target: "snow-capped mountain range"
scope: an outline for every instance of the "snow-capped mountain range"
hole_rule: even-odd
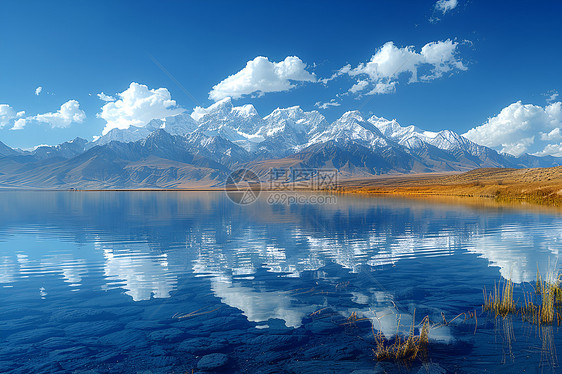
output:
[[[252,168],[263,175],[272,167],[337,168],[343,177],[352,177],[391,173],[450,171],[464,171],[480,167],[525,167],[556,166],[562,164],[559,158],[526,155],[516,158],[477,144],[450,130],[435,132],[425,131],[414,126],[401,127],[396,121],[374,116],[366,118],[358,111],[347,112],[331,124],[317,111],[305,112],[299,106],[276,110],[262,118],[252,105],[234,106],[230,99],[224,99],[205,109],[195,118],[186,113],[162,119],[151,120],[146,126],[112,130],[90,143],[80,138],[55,146],[41,146],[31,151],[13,150],[0,142],[0,187],[41,187],[55,188],[78,187],[106,188],[121,187],[181,187],[195,184],[216,185],[222,183],[229,172],[240,167]]]
[[[456,133],[449,130],[437,132],[424,131],[414,126],[401,127],[396,121],[374,116],[366,120],[359,111],[346,112],[332,124],[328,123],[323,115],[316,111],[305,112],[298,106],[283,109],[277,108],[263,119],[252,105],[234,106],[229,97],[212,105],[204,111],[207,113],[195,121],[188,113],[149,122],[145,127],[131,127],[127,129],[114,129],[94,141],[92,145],[103,145],[112,141],[133,142],[146,138],[149,134],[158,129],[163,129],[170,134],[195,138],[197,133],[209,137],[219,137],[235,144],[250,152],[262,149],[279,155],[297,152],[309,146],[330,141],[353,141],[373,149],[387,147],[394,143],[409,149],[416,149],[428,144],[447,151],[462,149],[477,157],[485,147],[476,144]]]

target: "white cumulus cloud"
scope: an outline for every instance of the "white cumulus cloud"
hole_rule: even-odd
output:
[[[70,126],[71,123],[82,123],[86,117],[84,111],[80,109],[79,102],[75,100],[69,100],[61,106],[61,107],[57,112],[53,112],[42,114],[37,115],[32,118],[36,121],[46,123],[50,125],[54,128],[64,128]]]
[[[50,112],[17,119],[11,129],[14,130],[21,130],[28,124],[35,121],[36,122],[49,124],[53,128],[64,128],[69,126],[73,123],[81,123],[85,120],[86,116],[83,110],[80,109],[79,102],[75,100],[70,100],[61,105],[60,109],[55,112]]]
[[[474,142],[517,156],[528,153],[540,156],[550,155],[562,158],[562,137],[561,133],[562,121],[562,102],[555,102],[543,107],[531,104],[523,104],[520,100],[502,109],[499,114],[488,119],[486,123],[470,130],[463,135]]]
[[[150,89],[145,85],[132,82],[128,89],[118,94],[119,99],[104,105],[101,112],[98,116],[106,121],[106,125],[103,131],[104,135],[114,128],[121,129],[126,129],[131,126],[142,127],[154,119],[160,119],[182,113],[184,109],[177,106],[176,101],[171,99],[171,94],[166,88]]]
[[[549,104],[555,102],[559,96],[559,95],[558,91],[555,90],[551,90],[546,93],[542,95],[546,96],[546,102]]]
[[[39,96],[43,89],[43,87],[42,86],[38,86],[35,90],[35,95],[38,96]]]
[[[6,104],[0,104],[0,128],[4,127],[10,123],[15,119],[22,117],[25,113],[24,111],[18,112],[15,111],[10,105]]]
[[[260,96],[270,92],[278,92],[287,91],[295,87],[294,82],[316,82],[316,75],[306,70],[307,66],[301,59],[295,56],[289,56],[280,62],[272,62],[267,57],[259,56],[254,59],[247,62],[246,66],[239,72],[228,77],[213,87],[209,94],[209,98],[215,101],[228,97],[235,99],[240,98],[246,95],[256,94]]]
[[[103,92],[102,92],[98,94],[97,93],[98,98],[103,101],[108,102],[112,102],[116,100],[113,96],[109,95],[107,95]]]
[[[438,0],[435,4],[434,6],[435,10],[441,12],[443,15],[457,7],[459,1],[455,0]]]
[[[366,80],[358,80],[349,90],[349,92],[353,93],[357,93],[363,91],[369,84],[370,83]]]
[[[332,99],[328,102],[323,103],[319,101],[315,103],[315,106],[321,109],[327,109],[331,107],[336,107],[342,105],[338,102],[336,102],[336,99]]]
[[[12,126],[11,130],[21,130],[26,126],[27,122],[25,118],[19,118],[21,119],[16,120],[13,127]]]
[[[368,94],[383,94],[394,93],[396,89],[395,87],[397,83],[397,81],[391,81],[387,82],[377,82],[375,86]]]
[[[440,17],[443,16],[450,11],[456,8],[458,4],[458,0],[439,0],[434,4],[433,11],[433,15],[428,19],[432,23],[436,23],[440,21]]]
[[[365,63],[360,63],[356,68],[351,68],[347,65],[338,71],[338,75],[346,74],[358,79],[348,92],[357,93],[371,87],[367,94],[385,94],[395,92],[396,86],[399,82],[399,77],[404,76],[408,77],[408,84],[420,81],[430,81],[441,77],[449,73],[467,70],[466,66],[458,56],[458,43],[448,39],[447,40],[428,43],[421,48],[420,52],[416,52],[413,46],[397,47],[391,41],[386,43]]]

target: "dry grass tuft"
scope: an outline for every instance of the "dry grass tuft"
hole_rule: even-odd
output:
[[[513,299],[513,281],[507,280],[502,288],[501,282],[494,284],[494,292],[487,295],[484,289],[484,302],[483,309],[494,313],[496,317],[500,316],[504,317],[510,314],[517,312],[517,306]]]
[[[538,325],[550,325],[555,323],[559,325],[562,321],[562,316],[559,310],[562,299],[561,275],[555,276],[553,273],[547,280],[543,280],[538,271],[534,293],[525,293],[524,296],[523,306],[518,306],[513,299],[513,283],[508,280],[502,288],[500,283],[494,286],[494,292],[487,295],[484,290],[484,301],[483,310],[494,313],[496,317],[500,316],[505,317],[511,314],[520,314],[523,320]]]
[[[533,294],[525,295],[524,305],[521,309],[521,314],[523,319],[534,324],[543,325],[548,325],[556,322],[559,325],[562,321],[562,319],[557,307],[559,307],[562,300],[562,291],[560,279],[560,275],[555,277],[552,273],[548,280],[543,280],[537,271],[537,280],[535,290],[535,294],[540,295],[540,302],[535,302],[535,298]]]
[[[394,342],[392,343],[388,340],[379,332],[375,335],[376,347],[373,351],[375,358],[379,361],[387,360],[394,361],[401,361],[405,362],[412,361],[419,357],[423,357],[427,354],[428,338],[430,325],[428,315],[422,321],[419,328],[419,335],[415,335],[415,311],[409,335],[405,337],[398,335],[394,336]]]

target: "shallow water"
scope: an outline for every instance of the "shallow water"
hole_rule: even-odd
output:
[[[483,288],[491,289],[496,281],[509,278],[515,283],[516,298],[536,278],[537,268],[544,274],[557,269],[562,245],[562,218],[557,214],[500,208],[479,208],[406,200],[337,196],[337,204],[311,205],[269,205],[265,197],[247,207],[234,204],[221,192],[0,192],[0,372],[196,372],[202,356],[222,353],[205,359],[225,372],[363,373],[380,372],[446,373],[507,372],[557,372],[562,340],[557,326],[538,329],[515,317],[497,320],[481,312]],[[475,313],[478,319],[461,316],[446,326],[431,328],[427,358],[409,363],[377,362],[373,357],[373,329],[388,337],[409,331],[414,319],[416,324],[427,314],[434,325],[443,321],[442,312],[448,322],[461,313]],[[347,320],[354,311],[359,321]]]

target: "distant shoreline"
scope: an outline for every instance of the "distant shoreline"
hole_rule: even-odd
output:
[[[496,203],[508,204],[519,203],[556,207],[562,207],[562,166],[559,167],[524,169],[489,168],[477,169],[463,173],[440,173],[393,175],[383,175],[371,178],[345,179],[340,181],[338,190],[331,192],[338,194],[354,194],[372,196],[390,196],[412,198],[449,198],[462,199],[466,198],[492,200]],[[219,187],[167,188],[152,188],[80,189],[26,188],[0,187],[0,191],[26,191],[107,192],[217,192],[234,189]],[[331,191],[314,191],[303,189],[291,192],[327,192]],[[266,192],[289,192],[286,190],[262,190]]]

